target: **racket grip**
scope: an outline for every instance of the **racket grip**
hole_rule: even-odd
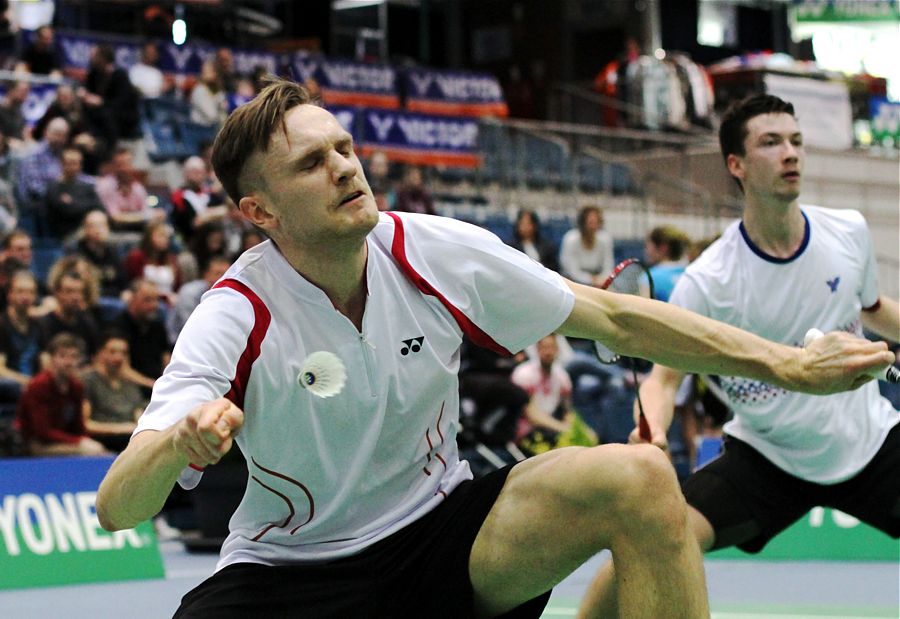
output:
[[[641,439],[647,442],[651,442],[652,436],[649,425],[644,414],[640,413],[638,422],[639,436]]]
[[[900,371],[892,365],[886,367],[873,369],[868,372],[877,379],[890,383],[900,383]],[[803,343],[804,347],[808,346],[811,342],[823,336],[823,332],[815,328],[811,328],[805,334]]]

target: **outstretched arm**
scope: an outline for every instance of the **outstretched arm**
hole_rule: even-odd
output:
[[[158,513],[183,469],[190,464],[200,467],[215,463],[231,449],[234,436],[243,424],[243,412],[228,400],[223,398],[199,405],[179,422],[163,431],[143,431],[133,437],[128,446],[115,461],[100,486],[96,500],[97,514],[102,527],[111,531],[130,528]]]
[[[599,340],[620,354],[644,358],[681,371],[705,374],[742,376],[765,381],[795,391],[824,394],[853,389],[870,380],[867,370],[892,363],[894,356],[883,342],[870,342],[842,333],[831,333],[804,348],[794,348],[769,341],[735,327],[709,319],[672,305],[628,295],[622,295],[567,282],[575,294],[575,303],[571,314],[559,330],[563,335]]]
[[[900,305],[894,300],[883,296],[879,298],[879,302],[876,309],[872,311],[863,311],[861,316],[863,324],[865,328],[892,342],[900,342]]]

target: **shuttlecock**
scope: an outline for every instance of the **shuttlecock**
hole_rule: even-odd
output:
[[[308,356],[304,362],[298,375],[298,383],[317,397],[326,398],[334,396],[341,392],[346,382],[346,369],[340,358],[331,352],[323,351],[317,351]]]

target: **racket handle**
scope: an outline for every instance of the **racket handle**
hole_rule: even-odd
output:
[[[877,379],[890,383],[900,383],[900,371],[891,364],[883,368],[876,368],[869,371],[870,374]],[[823,332],[815,328],[811,328],[805,334],[803,343],[804,347],[808,346],[811,342],[823,336]]]
[[[641,412],[639,415],[638,425],[639,431],[639,437],[643,440],[647,442],[651,442],[652,436],[649,425],[644,414]]]

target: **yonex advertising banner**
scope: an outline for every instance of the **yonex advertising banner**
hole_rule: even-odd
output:
[[[357,122],[360,111],[358,108],[343,106],[328,105],[327,108],[329,112],[333,114],[341,126],[353,136],[354,142],[360,142],[357,130],[358,123]]]
[[[456,167],[477,167],[482,159],[477,151],[479,130],[477,121],[469,118],[452,118],[382,110],[369,110],[363,112],[363,125],[361,141],[363,156],[367,156],[376,150],[383,150],[393,160],[420,165],[440,165]]]
[[[323,56],[297,52],[291,61],[292,78],[301,83],[312,80],[319,86],[324,100],[328,105],[348,105],[396,109],[400,107],[400,101],[397,90],[397,74],[395,69],[389,65],[362,63],[345,60],[329,59]]]
[[[501,86],[495,76],[488,74],[453,71],[444,71],[425,69],[408,69],[404,74],[404,81],[406,96],[406,109],[415,112],[455,116],[488,116],[505,117],[509,114]]]
[[[776,537],[759,554],[747,554],[735,548],[725,549],[708,554],[709,558],[777,560],[828,560],[851,561],[900,561],[900,541],[893,539],[880,531],[862,523],[853,517],[836,510],[817,507],[812,510],[802,519]]]
[[[109,457],[29,458],[0,460],[0,589],[8,589],[93,582],[114,581],[164,577],[164,571],[152,524],[146,521],[134,529],[109,533],[100,528],[95,509],[96,491],[113,459]]]

